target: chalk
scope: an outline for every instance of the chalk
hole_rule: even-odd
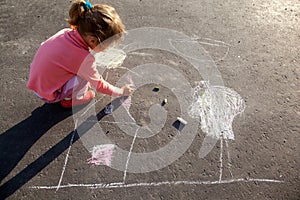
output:
[[[107,115],[112,113],[114,109],[114,107],[111,103],[110,105],[106,106],[104,110],[104,113],[107,114]]]
[[[232,179],[217,181],[203,181],[199,180],[193,181],[173,181],[151,182],[141,182],[131,183],[125,184],[124,182],[108,183],[80,184],[71,184],[61,185],[60,188],[76,188],[83,187],[97,189],[121,188],[143,187],[155,187],[168,186],[189,185],[218,185],[222,184],[243,183],[257,182],[274,183],[283,183],[285,182],[280,180],[266,179],[243,178],[239,178],[237,179]],[[57,189],[57,186],[32,186],[29,188],[41,190],[42,189],[50,190]]]
[[[158,92],[160,90],[159,86],[154,86],[153,91]]]
[[[91,152],[92,153],[92,157],[87,160],[89,164],[102,165],[110,166],[112,158],[112,155],[114,151],[115,145],[113,144],[102,144],[104,145],[100,145],[94,146]]]
[[[163,106],[167,103],[167,99],[164,99],[161,104]]]
[[[180,117],[177,117],[177,120],[181,122],[182,124],[186,125],[187,123],[187,121]]]

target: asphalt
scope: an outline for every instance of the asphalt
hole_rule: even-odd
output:
[[[189,148],[177,159],[166,166],[149,172],[135,173],[127,172],[124,179],[124,171],[111,167],[88,164],[87,160],[91,157],[85,138],[86,132],[93,131],[94,125],[100,125],[107,137],[119,148],[129,152],[152,152],[168,145],[176,137],[177,129],[172,124],[180,112],[180,102],[169,87],[160,86],[159,92],[152,92],[153,84],[142,86],[133,94],[130,112],[140,126],[151,123],[148,112],[152,105],[168,97],[168,102],[165,106],[167,115],[165,127],[154,137],[143,139],[138,138],[132,150],[133,133],[129,135],[116,125],[112,116],[104,114],[104,108],[112,102],[110,97],[97,94],[95,105],[91,105],[95,114],[93,120],[82,128],[76,122],[79,113],[91,109],[87,106],[75,111],[62,109],[59,104],[45,104],[25,87],[29,76],[29,67],[35,53],[41,43],[59,30],[68,26],[66,22],[70,1],[48,1],[44,0],[20,1],[13,0],[2,2],[0,6],[0,77],[1,82],[0,159],[0,199],[243,199],[300,199],[300,145],[300,131],[299,127],[300,111],[299,99],[300,33],[299,27],[300,15],[300,0],[236,1],[193,1],[160,1],[156,0],[92,1],[92,3],[106,3],[116,8],[129,33],[137,28],[158,27],[183,33],[204,48],[207,56],[214,61],[217,71],[221,74],[224,86],[236,91],[244,100],[246,107],[242,115],[237,116],[233,121],[234,140],[218,142],[206,157],[199,159],[198,154],[206,134],[199,128]],[[135,66],[153,62],[169,65],[181,72],[191,84],[204,78],[194,72],[190,63],[176,55],[152,48],[148,48],[129,55],[124,62],[124,66],[131,69]],[[114,84],[127,71],[123,69],[110,69],[108,80]],[[155,162],[162,162],[169,156],[158,158]],[[114,162],[119,161],[115,155]]]

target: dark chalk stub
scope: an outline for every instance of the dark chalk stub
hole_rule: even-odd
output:
[[[177,130],[182,131],[185,126],[186,125],[182,123],[178,120],[177,120],[171,125],[177,129]]]
[[[165,106],[167,103],[168,102],[167,99],[164,99],[161,104],[161,106]]]
[[[157,92],[160,90],[159,86],[155,86],[152,91]]]

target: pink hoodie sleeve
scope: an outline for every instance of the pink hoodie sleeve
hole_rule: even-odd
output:
[[[103,78],[99,73],[95,65],[94,66],[95,58],[90,54],[89,54],[84,61],[78,71],[77,75],[81,77],[87,81],[99,92],[106,94],[110,96],[122,96],[122,89],[112,85],[103,79]]]

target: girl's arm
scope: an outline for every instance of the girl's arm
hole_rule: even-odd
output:
[[[95,88],[97,92],[100,92],[106,94],[110,96],[118,97],[119,96],[130,96],[133,91],[133,86],[129,85],[126,85],[121,88],[112,85],[103,79],[103,78],[99,73],[95,65],[94,64],[95,58],[91,55],[89,55],[85,60],[81,66],[77,74],[77,75],[81,77],[87,81]]]

